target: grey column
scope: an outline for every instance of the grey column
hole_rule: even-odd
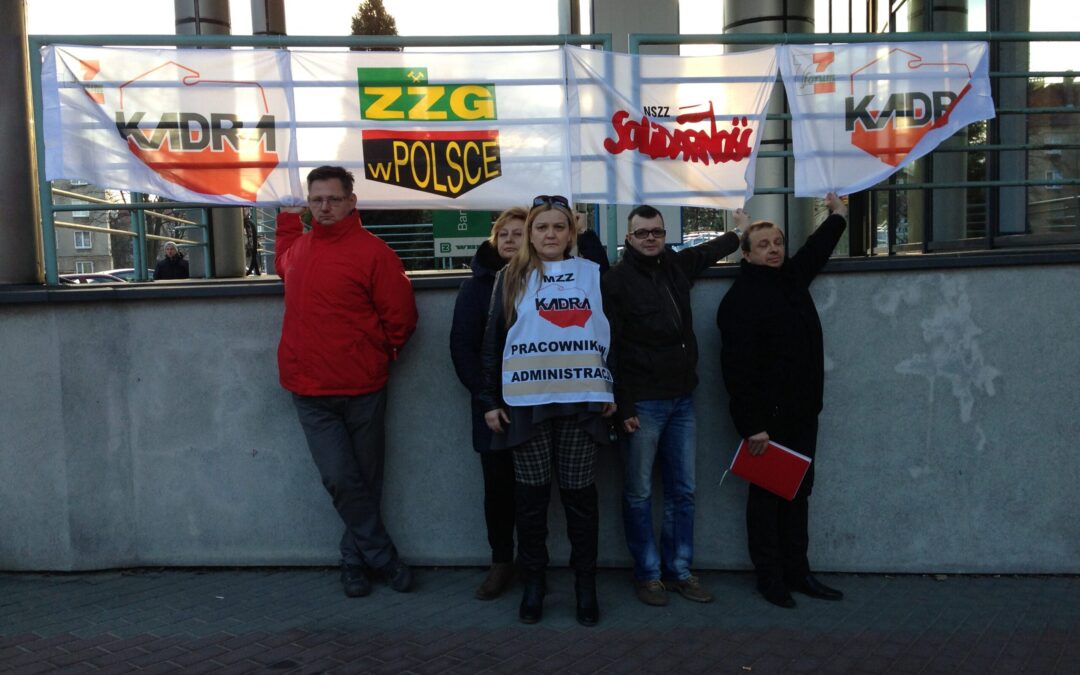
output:
[[[253,35],[286,35],[284,0],[251,0],[252,28]]]
[[[43,268],[40,253],[40,233],[36,183],[36,164],[31,131],[32,110],[27,72],[27,39],[24,1],[0,3],[0,89],[8,94],[7,103],[0,107],[0,127],[5,131],[0,137],[0,182],[0,201],[3,205],[3,216],[0,221],[0,284],[39,283],[43,282]]]
[[[593,34],[608,33],[612,34],[612,50],[618,52],[628,52],[628,33],[679,33],[677,0],[651,0],[647,2],[626,2],[622,0],[592,0],[593,22]],[[679,54],[677,45],[659,45],[644,48],[641,53],[658,54]]]
[[[769,34],[814,32],[814,11],[813,0],[764,0],[753,2],[734,0],[724,0],[725,33],[758,33]],[[752,198],[746,207],[753,220],[768,220],[786,227],[789,254],[796,251],[815,228],[812,199],[796,199],[790,195],[761,195]],[[755,188],[794,186],[794,161],[781,158],[761,158],[757,159]],[[790,144],[770,143],[790,138],[789,124],[782,121],[766,122],[760,150],[773,150],[790,149]],[[769,105],[769,113],[784,113],[784,91],[779,77]],[[729,51],[753,49],[760,46],[728,46]]]
[[[210,210],[213,268],[213,276],[218,278],[243,277],[246,271],[245,244],[242,208],[215,208]],[[231,21],[228,0],[174,0],[174,7],[177,35],[231,35]],[[193,277],[198,276],[195,271],[197,256],[189,256]]]

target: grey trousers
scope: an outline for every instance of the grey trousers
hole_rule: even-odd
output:
[[[381,518],[381,503],[385,446],[385,424],[386,393],[384,389],[373,393],[357,396],[302,396],[294,394],[293,399],[313,459],[321,475],[322,482],[346,528],[340,546],[342,559],[346,564],[377,569],[397,561],[398,554]]]

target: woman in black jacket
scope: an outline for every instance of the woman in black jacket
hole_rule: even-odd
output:
[[[514,539],[514,475],[510,452],[490,450],[492,432],[484,422],[484,411],[478,399],[481,387],[481,346],[495,277],[522,244],[527,214],[524,208],[514,207],[503,212],[494,223],[489,238],[481,244],[471,262],[472,276],[462,283],[456,300],[450,337],[451,356],[458,377],[471,394],[473,447],[480,455],[484,479],[484,508],[488,539],[492,552],[492,565],[487,576],[474,595],[479,599],[488,600],[496,598],[506,589],[513,577]]]

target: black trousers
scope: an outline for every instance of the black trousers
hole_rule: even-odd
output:
[[[341,557],[346,564],[377,569],[396,561],[398,554],[382,520],[381,507],[385,445],[385,424],[386,394],[384,390],[358,396],[322,396],[314,397],[293,395],[293,400],[313,459],[322,477],[322,482],[346,528],[340,543]]]
[[[479,453],[483,470],[484,486],[484,510],[488,541],[492,551],[492,563],[513,563],[514,555],[515,501],[514,497],[515,485],[512,453],[508,450],[502,451],[488,451]]]
[[[795,498],[789,501],[754,485],[749,488],[746,516],[749,553],[760,585],[800,579],[810,573],[808,558],[808,502],[814,479],[814,462],[810,468]],[[817,423],[815,419],[790,424],[783,430],[776,433],[772,440],[813,458],[816,450]]]

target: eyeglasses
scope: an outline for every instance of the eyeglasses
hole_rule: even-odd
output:
[[[639,229],[632,232],[631,234],[634,238],[643,240],[649,238],[650,236],[657,239],[663,239],[666,235],[666,230],[662,228],[654,228],[652,229]]]
[[[311,197],[308,198],[308,204],[313,207],[321,207],[324,203],[331,207],[338,207],[347,199],[343,197],[334,196],[332,197],[319,198]]]
[[[532,207],[545,206],[552,206],[559,205],[569,209],[570,207],[569,203],[566,197],[559,195],[540,195],[535,197],[532,203]]]

